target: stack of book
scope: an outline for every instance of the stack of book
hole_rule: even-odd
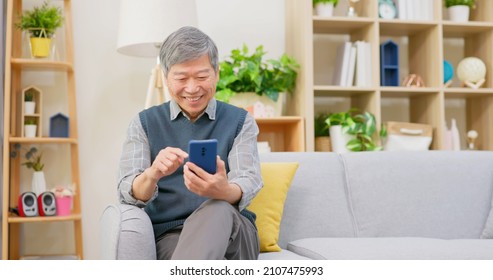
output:
[[[396,0],[397,7],[398,11],[398,18],[402,20],[420,20],[429,21],[433,20],[433,2],[435,1],[429,0]]]
[[[337,52],[337,60],[335,66],[333,78],[333,85],[340,86],[350,86],[367,87],[371,86],[371,46],[369,42],[361,41],[357,41],[354,43],[350,42],[346,42],[339,46]]]

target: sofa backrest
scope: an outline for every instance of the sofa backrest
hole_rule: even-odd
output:
[[[479,238],[484,228],[491,205],[493,190],[493,152],[479,151],[426,151],[422,152],[384,152],[350,153],[341,155],[346,170],[348,194],[352,212],[355,220],[358,237],[378,237],[382,236],[393,237],[428,237],[448,239]]]
[[[299,166],[293,180],[287,196],[280,228],[279,244],[282,248],[286,248],[287,243],[294,240],[311,237],[331,237],[356,236],[348,204],[345,187],[345,177],[341,159],[336,153],[325,153],[309,152],[305,153],[287,152],[273,152],[259,155],[262,162],[298,162]]]

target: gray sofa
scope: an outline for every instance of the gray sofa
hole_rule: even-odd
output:
[[[370,152],[339,154],[315,152],[297,153],[291,152],[261,154],[261,162],[299,162],[299,167],[293,180],[287,196],[280,228],[279,245],[284,249],[280,252],[261,253],[260,259],[347,259],[355,260],[376,259],[493,259],[493,212],[492,207],[493,185],[493,152],[469,152],[427,151],[423,152]],[[155,258],[150,223],[144,212],[132,206],[108,206],[101,219],[102,231],[102,257],[112,259],[128,259]],[[141,218],[133,218],[136,212]]]

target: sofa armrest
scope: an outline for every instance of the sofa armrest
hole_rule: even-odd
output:
[[[143,259],[156,260],[156,255],[155,240],[151,221],[146,212],[136,206],[123,204],[111,205],[106,207],[100,219],[100,238],[101,242],[100,246],[102,259],[127,259],[136,260]]]

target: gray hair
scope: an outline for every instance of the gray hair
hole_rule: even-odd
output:
[[[164,41],[160,49],[159,60],[160,58],[161,67],[166,78],[172,65],[183,63],[200,57],[206,54],[208,54],[211,66],[217,74],[219,64],[218,59],[218,51],[216,45],[210,37],[195,27],[185,26],[170,34]]]

